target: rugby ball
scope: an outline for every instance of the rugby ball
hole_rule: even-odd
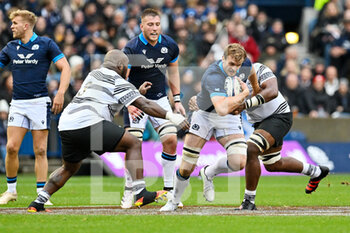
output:
[[[227,76],[225,80],[225,89],[228,97],[233,96],[238,94],[242,92],[242,88],[240,83],[238,79],[240,78],[236,77]]]

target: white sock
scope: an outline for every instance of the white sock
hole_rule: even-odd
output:
[[[125,168],[124,172],[125,178],[125,186],[126,188],[130,188],[130,190],[133,186],[133,183],[132,178],[128,170]]]
[[[137,180],[132,182],[132,184],[133,194],[136,195],[138,194],[146,187],[145,182],[143,179],[141,180]]]
[[[49,193],[46,191],[42,190],[38,195],[37,199],[35,201],[36,203],[43,204],[47,202],[50,198],[51,197]]]
[[[209,179],[213,179],[214,177],[215,176],[222,173],[229,173],[234,171],[230,168],[229,168],[227,163],[228,161],[226,157],[220,157],[215,163],[209,166],[205,169],[205,173]]]
[[[318,177],[321,173],[321,169],[317,166],[303,162],[303,169],[301,173],[305,175],[310,176],[310,178],[314,178]]]
[[[17,193],[16,188],[17,182],[13,182],[15,183],[7,183],[7,188],[8,186],[7,192],[13,193]]]
[[[176,173],[175,177],[175,181],[173,197],[173,201],[176,205],[176,203],[180,203],[181,199],[182,196],[185,190],[189,183],[189,177],[183,177],[179,174],[179,170],[177,170]]]
[[[245,189],[244,200],[248,200],[252,203],[254,204],[255,202],[256,190],[252,191]]]
[[[43,189],[44,188],[37,188],[37,194],[39,194]]]
[[[176,154],[173,155],[162,152],[161,162],[163,169],[163,173],[164,187],[168,188],[172,188],[174,185],[174,173],[176,161]]]

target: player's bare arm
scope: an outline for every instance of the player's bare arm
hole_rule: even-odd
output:
[[[255,96],[258,92],[259,94],[260,88],[258,83],[258,79],[254,68],[252,65],[252,68],[250,72],[250,74],[248,78],[252,86],[253,90],[252,96]]]
[[[129,113],[131,116],[133,120],[138,120],[142,119],[144,115],[143,111],[142,111],[138,108],[132,105],[129,105],[127,108]],[[139,90],[140,94],[145,95],[150,87],[151,89],[152,83],[147,81],[146,80],[139,88]]]
[[[180,126],[184,130],[188,129],[190,125],[187,121],[183,116],[179,114],[175,114],[170,111],[168,112],[161,107],[156,103],[152,101],[142,97],[140,97],[135,100],[132,104],[143,111],[147,114],[151,116],[170,120],[172,122],[176,125]]]
[[[237,95],[231,97],[217,96],[212,96],[211,100],[218,115],[223,116],[224,116],[232,112],[242,104],[247,96],[249,95],[249,90],[246,84],[239,79],[238,79],[242,87],[242,92]]]
[[[64,95],[69,85],[71,74],[71,70],[68,62],[66,58],[64,57],[63,57],[55,63],[56,67],[61,71],[60,83],[59,88],[55,97],[53,101],[52,110],[53,114],[57,114],[62,111],[64,100]]]
[[[180,113],[185,116],[186,114],[185,110],[181,103],[180,98],[180,77],[178,67],[178,61],[173,62],[175,63],[170,63],[168,68],[169,84],[170,90],[171,90],[174,97],[174,104],[175,112]]]

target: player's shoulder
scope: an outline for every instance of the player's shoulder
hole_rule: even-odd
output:
[[[133,49],[137,48],[138,45],[140,41],[139,40],[138,36],[137,36],[133,38],[128,41],[125,47],[126,48]]]
[[[161,34],[162,42],[163,43],[173,44],[177,45],[177,44],[173,38],[168,35],[164,34]]]
[[[213,63],[208,67],[203,76],[203,81],[207,81],[208,80],[212,81],[216,80],[221,79],[225,76],[224,75],[220,68],[220,61],[217,61]]]

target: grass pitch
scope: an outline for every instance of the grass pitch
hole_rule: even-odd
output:
[[[71,215],[27,214],[23,208],[23,214],[6,214],[0,215],[0,232],[36,232],[44,230],[48,232],[178,232],[273,232],[350,232],[350,217],[346,216],[250,216],[200,216],[196,215],[178,216],[173,216],[157,213],[163,203],[153,204],[154,215]],[[271,207],[281,208],[291,206],[305,206],[310,208],[331,206],[350,207],[350,174],[336,175],[330,175],[321,182],[317,191],[309,196],[303,193],[309,177],[303,176],[261,177],[257,194],[256,203],[258,208]],[[114,177],[83,177],[75,176],[59,191],[50,198],[56,207],[73,206],[89,206],[118,205],[122,194],[123,186],[123,179]],[[185,194],[184,206],[191,206],[239,206],[244,192],[244,177],[217,177],[214,182],[217,195],[216,201],[212,203],[205,202],[201,192],[203,183],[196,177],[191,177],[191,184]],[[34,175],[19,175],[17,189],[19,196],[17,201],[0,207],[0,211],[14,207],[27,207],[29,203],[36,198],[36,187]],[[162,178],[147,178],[146,182],[149,190],[157,190],[162,188]],[[0,192],[6,189],[6,178],[2,175],[0,179],[4,181],[0,183]]]

